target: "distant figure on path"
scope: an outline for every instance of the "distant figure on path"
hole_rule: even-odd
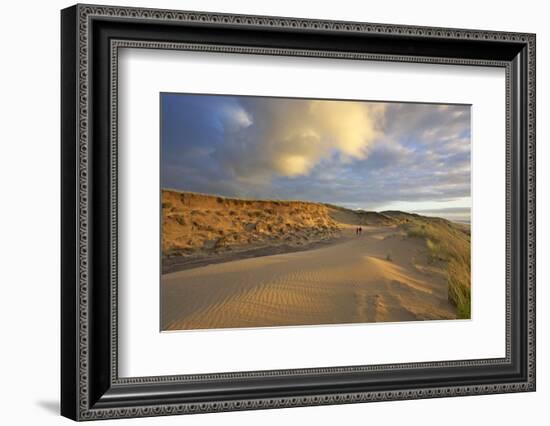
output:
[[[362,227],[359,227],[358,230],[359,235],[363,234],[362,233]]]

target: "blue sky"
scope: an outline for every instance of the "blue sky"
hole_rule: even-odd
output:
[[[470,134],[471,128],[470,105],[398,103],[209,95],[174,94],[162,93],[161,98],[161,186],[166,188],[243,198],[301,200],[332,203],[347,207],[381,211],[395,209],[445,217],[457,220],[469,220],[470,204]]]

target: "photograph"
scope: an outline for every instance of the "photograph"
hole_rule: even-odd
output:
[[[302,98],[161,92],[160,97],[160,330],[164,331],[401,322],[436,320],[466,320],[471,318],[471,105],[365,100]]]

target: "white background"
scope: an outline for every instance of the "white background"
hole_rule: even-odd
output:
[[[0,358],[0,387],[3,424],[69,424],[68,420],[58,417],[59,371],[59,31],[59,10],[70,2],[52,0],[48,2],[28,1],[3,4],[1,33],[2,61],[0,84],[0,101],[2,116],[0,128],[0,179],[2,202],[0,226],[1,274],[0,320],[2,335]],[[427,425],[457,425],[487,423],[506,425],[547,423],[550,394],[550,375],[548,343],[550,339],[549,293],[546,287],[550,278],[550,228],[546,218],[550,217],[550,169],[543,166],[550,159],[549,126],[544,120],[550,113],[547,77],[550,73],[550,35],[543,1],[464,1],[448,4],[439,1],[331,2],[283,0],[259,2],[241,0],[151,1],[106,1],[102,3],[157,7],[394,23],[536,32],[537,40],[538,174],[537,234],[538,272],[537,307],[538,323],[538,391],[534,393],[307,408],[148,419],[118,420],[119,424],[257,425],[314,423],[324,425],[353,423]],[[101,424],[117,424],[113,420]]]
[[[213,53],[125,49],[119,55],[119,224],[119,351],[119,374],[124,377],[298,368],[505,357],[505,74],[502,68],[472,67],[423,64],[379,63],[308,58],[230,55]],[[472,319],[464,321],[438,321],[244,329],[159,333],[159,208],[159,92],[179,92],[252,94],[256,95],[435,102],[472,104],[472,177],[473,185],[472,236]],[[495,168],[487,174],[487,164],[493,163]],[[222,358],[216,349],[226,348]],[[482,256],[491,251],[492,257]]]

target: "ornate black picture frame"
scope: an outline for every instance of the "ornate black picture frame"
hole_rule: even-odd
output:
[[[83,5],[76,5],[61,12],[62,86],[62,139],[61,144],[62,174],[61,393],[61,414],[75,420],[84,420],[349,403],[527,391],[535,391],[535,34],[345,22]],[[189,50],[352,59],[502,67],[506,72],[506,200],[506,354],[505,358],[385,365],[329,366],[325,368],[172,376],[120,378],[118,374],[117,279],[117,55],[120,47]]]

